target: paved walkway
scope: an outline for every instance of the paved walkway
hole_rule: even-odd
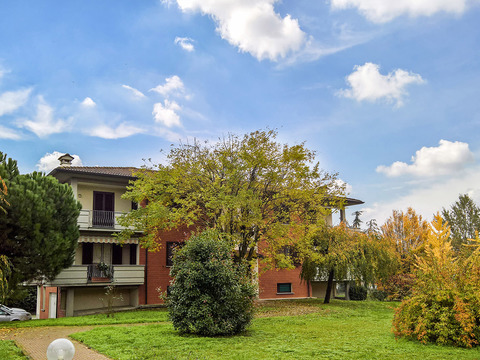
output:
[[[0,334],[0,339],[10,340],[14,340],[19,347],[34,360],[46,360],[46,353],[48,345],[54,340],[60,338],[68,338],[68,335],[75,333],[89,330],[94,328],[94,326],[72,327],[67,327],[56,326],[52,327],[23,328],[15,329],[9,329],[5,332]],[[75,353],[74,360],[109,360],[111,359],[89,348],[83,344],[71,339],[68,339],[75,345]]]

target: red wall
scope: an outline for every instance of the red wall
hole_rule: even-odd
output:
[[[311,287],[305,282],[301,281],[300,276],[301,267],[291,270],[271,270],[260,272],[259,279],[259,299],[276,299],[299,298],[311,297]],[[277,294],[277,283],[292,283],[292,294]]]
[[[161,237],[162,246],[155,252],[148,251],[148,261],[147,258],[147,252],[144,248],[140,250],[140,264],[146,265],[145,270],[146,274],[145,285],[140,286],[139,291],[139,304],[143,305],[148,304],[161,304],[162,302],[159,297],[160,293],[157,289],[160,288],[162,292],[165,292],[170,283],[171,277],[169,276],[170,268],[166,266],[166,242],[172,241],[175,242],[179,242],[183,241],[189,237],[191,230],[186,226],[179,229],[162,232]]]

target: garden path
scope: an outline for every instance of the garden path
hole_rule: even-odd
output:
[[[83,326],[79,327],[63,326],[55,326],[53,327],[21,328],[15,329],[0,329],[6,331],[0,332],[0,339],[5,340],[14,340],[17,345],[33,360],[46,360],[46,353],[48,345],[54,340],[60,338],[68,338],[69,334],[90,330],[96,326]],[[75,347],[75,353],[74,360],[109,360],[111,359],[89,348],[83,344],[74,340],[70,339]]]

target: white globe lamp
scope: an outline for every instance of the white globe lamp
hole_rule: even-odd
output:
[[[47,360],[72,360],[75,353],[75,348],[73,344],[70,340],[63,338],[59,338],[50,343],[47,349]]]

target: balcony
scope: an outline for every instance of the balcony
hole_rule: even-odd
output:
[[[104,229],[109,231],[114,230],[122,230],[125,228],[118,224],[117,218],[123,214],[123,212],[106,211],[98,210],[81,210],[78,220],[78,224],[81,230],[91,229],[100,230]]]
[[[104,286],[109,284],[116,285],[144,285],[144,265],[107,265],[109,268],[99,268],[97,264],[91,264],[89,265],[74,265],[62,271],[50,284],[53,286],[91,286],[100,285]]]

